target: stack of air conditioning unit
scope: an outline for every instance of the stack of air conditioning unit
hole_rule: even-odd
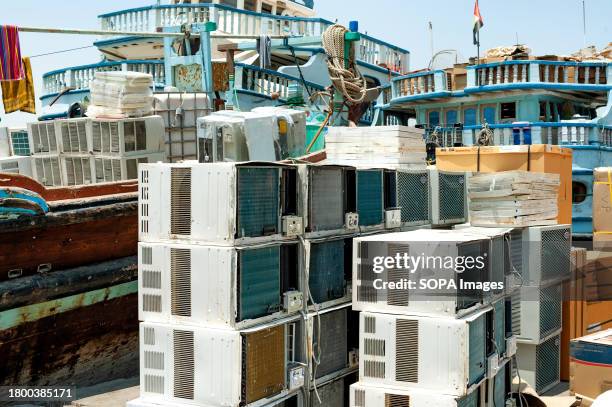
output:
[[[512,294],[512,309],[513,329],[518,341],[516,366],[522,380],[528,382],[540,395],[560,382],[560,359],[562,319],[562,282],[570,277],[571,241],[571,225],[555,225],[553,226],[533,226],[522,229],[520,235],[522,239],[523,255],[519,271],[523,285]]]
[[[302,233],[302,220],[297,215],[297,171],[296,167],[277,164],[194,163],[150,164],[141,166],[139,173],[139,292],[141,397],[128,404],[133,406],[164,405],[239,406],[252,404],[265,405],[299,395],[305,380],[304,333],[305,325],[299,313],[304,309],[303,298],[299,290],[299,274],[297,260],[300,254],[298,235]]]
[[[422,229],[417,231],[400,232],[358,238],[354,240],[353,283],[353,310],[361,311],[359,335],[359,383],[353,385],[350,392],[351,406],[359,407],[412,406],[504,406],[509,396],[510,359],[516,347],[508,315],[510,309],[502,292],[491,295],[476,284],[489,281],[494,263],[489,258],[491,251],[498,247],[491,237],[457,230]],[[435,259],[465,259],[452,265],[443,265]]]
[[[309,405],[313,407],[341,406],[346,404],[345,389],[352,382],[349,377],[357,368],[357,314],[350,310],[353,238],[359,234],[360,218],[357,212],[357,184],[358,170],[349,166],[321,165],[309,165],[299,164],[298,169],[298,208],[304,219],[304,237],[302,241],[302,287],[307,306],[305,316],[309,366],[307,385]],[[382,190],[378,190],[379,203],[378,208],[382,212]],[[376,188],[382,189],[382,178]]]
[[[47,186],[67,186],[136,179],[138,164],[165,160],[163,136],[163,121],[158,115],[140,118],[119,120],[82,118],[30,123],[28,127],[29,140],[33,156],[32,172],[37,180]]]

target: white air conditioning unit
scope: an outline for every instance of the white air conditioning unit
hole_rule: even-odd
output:
[[[300,110],[283,108],[283,107],[266,106],[252,109],[252,112],[275,115],[278,127],[279,141],[281,152],[281,158],[299,157],[305,155],[306,129],[306,112]]]
[[[104,156],[96,155],[92,156],[93,170],[94,178],[96,183],[122,181],[136,179],[138,178],[138,169],[140,165],[145,164],[163,162],[166,158],[165,153],[150,153],[152,154],[132,155],[127,157],[111,156]]]
[[[305,237],[312,238],[358,232],[358,225],[347,221],[347,216],[354,216],[358,220],[356,212],[356,199],[355,168],[346,166],[301,164],[298,167],[299,191],[298,212],[304,214]]]
[[[139,243],[139,319],[152,322],[195,323],[220,328],[240,328],[286,316],[282,306],[284,293],[295,291],[297,287],[287,287],[288,281],[298,281],[297,263],[290,261],[298,256],[298,244],[272,244],[239,248],[232,247],[179,244]]]
[[[486,237],[490,238],[490,245],[488,258],[489,264],[489,275],[485,280],[503,284],[504,288],[491,290],[485,293],[485,301],[490,302],[505,294],[507,288],[509,292],[512,287],[506,287],[510,282],[508,277],[511,272],[510,260],[514,250],[521,249],[521,245],[512,247],[511,240],[513,228],[501,228],[473,227],[468,224],[454,226],[454,230],[459,230],[463,233]]]
[[[229,161],[233,162],[246,161],[274,161],[280,159],[280,146],[278,140],[278,128],[274,115],[267,114],[233,111],[219,111],[197,120],[199,146],[204,147],[198,152],[199,162],[212,162]]]
[[[487,332],[486,313],[491,309],[486,309],[461,319],[421,317],[362,312],[360,316],[359,351],[359,379],[365,384],[388,387],[411,388],[419,388],[450,395],[463,396],[469,393],[470,388],[481,383],[486,374],[486,350]]]
[[[24,175],[24,176],[33,177],[32,164],[33,157],[28,156],[11,156],[9,157],[0,157],[0,172]]]
[[[0,127],[0,157],[19,156],[30,156],[32,153],[27,128],[14,128]]]
[[[60,152],[57,141],[56,132],[55,121],[43,121],[39,122],[27,123],[29,143],[32,154],[56,154]]]
[[[406,313],[421,315],[461,316],[483,306],[483,290],[477,286],[487,280],[489,264],[487,260],[490,241],[487,237],[465,234],[455,230],[423,229],[423,230],[383,234],[357,238],[353,242],[353,282],[352,297],[354,310],[375,312]],[[442,258],[474,258],[468,263],[449,268],[442,264]],[[387,266],[382,262],[386,258],[397,258],[398,255],[402,261],[398,269],[395,265]],[[406,267],[405,258],[410,261]]]
[[[162,324],[143,322],[140,326],[140,368],[141,400],[166,405],[174,403],[212,407],[221,405],[236,407],[281,396],[287,393],[287,367],[294,362],[293,357],[300,344],[296,341],[295,332],[297,323],[263,327],[246,331],[240,331],[206,328],[199,326]]]
[[[162,241],[182,239],[228,245],[259,242],[283,239],[282,230],[282,217],[296,215],[297,199],[295,166],[270,163],[220,163],[202,164],[194,162],[142,165],[140,171],[140,241]]]
[[[117,155],[123,157],[150,154],[158,154],[164,157],[161,161],[165,160],[165,153],[164,124],[163,119],[159,116],[146,116],[148,117],[117,119],[113,120],[109,119],[87,119],[91,134],[91,150],[94,154],[107,155]],[[60,126],[64,125],[62,124],[60,120]]]
[[[493,334],[495,350],[498,354],[500,358],[510,357],[514,354],[513,347],[515,347],[516,338],[512,330],[512,316],[511,311],[512,303],[510,297],[505,297],[497,300],[492,303],[493,311]]]
[[[516,357],[517,365],[515,367],[518,371],[522,380],[528,383],[536,390],[537,394],[542,394],[560,382],[560,355],[561,339],[560,335],[556,335],[539,344],[518,344]]]
[[[443,394],[436,392],[415,388],[407,389],[378,387],[360,382],[350,385],[350,407],[433,407],[480,407],[484,405],[483,385],[474,388],[466,395],[461,397]],[[498,407],[504,407],[503,404]]]
[[[60,159],[59,155],[34,155],[32,158],[32,170],[33,176],[37,181],[46,186],[62,186],[62,172],[60,164]]]
[[[464,223],[468,219],[467,182],[467,173],[463,172],[453,172],[441,171],[429,166],[429,187],[430,209],[430,220],[432,225],[444,225]]]
[[[523,247],[523,257],[522,274],[523,285],[538,285],[552,281],[557,281],[569,278],[570,274],[571,230],[571,225],[553,225],[551,226],[532,226],[523,229],[522,241]]]
[[[525,343],[538,344],[550,337],[558,334],[562,327],[562,306],[563,296],[562,283],[553,283],[548,285],[536,287],[528,286],[524,286],[516,290],[512,296],[512,323],[513,331],[516,336],[519,343]]]
[[[93,174],[93,158],[89,155],[76,154],[70,155],[60,155],[60,165],[62,172],[62,176],[63,184],[68,186],[79,185],[88,185],[94,183]]]
[[[88,118],[75,118],[73,119],[69,119],[55,120],[55,132],[60,153],[87,154],[92,151],[91,123],[92,119]]]
[[[416,226],[429,224],[430,220],[430,216],[429,212],[430,208],[429,187],[429,172],[426,170],[397,170],[394,174],[394,179],[388,181],[388,186],[391,194],[395,196],[395,202],[394,206],[401,208],[401,226]]]

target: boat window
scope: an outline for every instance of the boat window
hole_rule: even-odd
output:
[[[250,11],[252,11],[256,12],[257,10],[257,1],[255,0],[244,0],[244,9]]]
[[[586,184],[582,182],[577,181],[573,181],[572,184],[572,201],[574,204],[584,202],[588,196],[588,192]]]
[[[428,114],[428,122],[430,126],[439,126],[440,124],[440,115],[439,111],[430,111]]]
[[[496,110],[495,106],[487,106],[482,109],[482,118],[483,122],[485,121],[490,124],[496,123]]]
[[[267,14],[272,14],[273,6],[270,4],[263,2],[261,7],[261,12]]]
[[[457,110],[448,110],[446,111],[445,124],[448,128],[456,123],[457,123]]]
[[[237,8],[237,0],[220,0],[220,4],[222,4],[236,8]]]
[[[464,125],[468,126],[475,125],[476,125],[476,109],[475,107],[471,107],[469,108],[465,108],[463,113],[464,119]]]
[[[501,109],[500,116],[501,120],[515,120],[516,118],[516,102],[511,102],[509,103],[502,103],[501,105]]]

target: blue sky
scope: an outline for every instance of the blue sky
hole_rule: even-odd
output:
[[[462,57],[468,57],[476,54],[472,41],[472,15],[474,0],[315,0],[315,8],[318,16],[345,24],[350,20],[358,20],[362,32],[411,50],[411,69],[426,67],[431,55],[427,22],[432,21],[434,32],[434,50],[456,49]],[[481,33],[482,49],[516,43],[516,39],[532,48],[534,54],[569,54],[583,46],[582,0],[480,0],[480,6],[485,25]],[[70,0],[41,1],[37,0],[5,1],[0,19],[0,24],[12,24],[24,26],[78,28],[98,28],[97,14],[151,4],[156,0],[88,0],[77,2]],[[612,0],[586,0],[587,31],[586,42],[599,48],[612,41]],[[97,38],[91,36],[21,33],[22,55],[35,55],[52,51],[89,45]],[[43,73],[58,68],[95,62],[101,58],[94,47],[83,50],[35,58],[32,62],[37,91],[40,96]],[[0,110],[1,126],[14,126],[34,119],[33,115],[17,113],[6,115]]]

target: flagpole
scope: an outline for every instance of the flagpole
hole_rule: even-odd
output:
[[[480,65],[480,29],[478,29],[477,32],[477,65]],[[479,70],[477,68],[476,73],[477,77],[476,78],[477,82],[477,86],[480,86],[479,74]]]

